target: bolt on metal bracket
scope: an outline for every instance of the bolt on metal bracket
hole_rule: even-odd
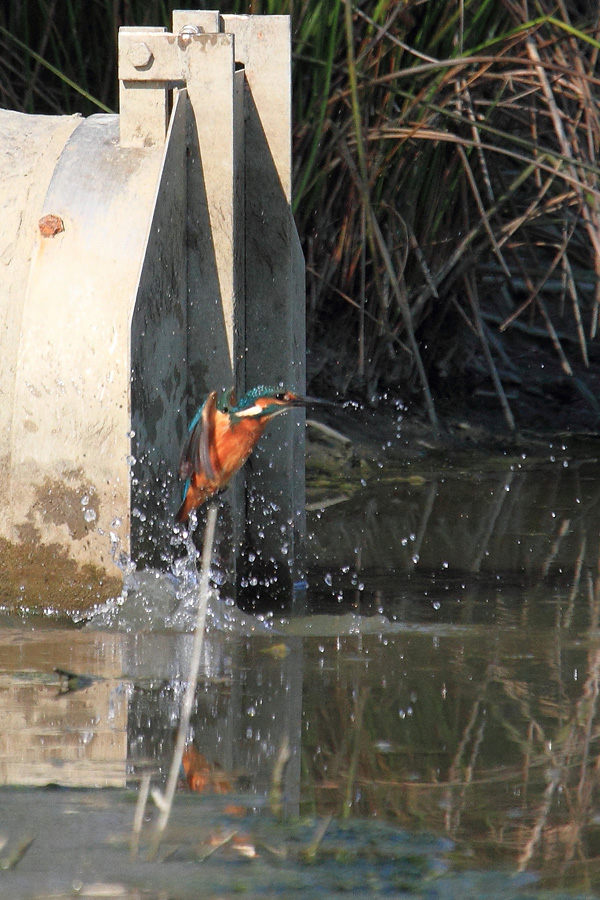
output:
[[[221,19],[217,11],[198,11],[176,10],[173,14],[173,33],[167,33],[164,28],[141,27],[124,27],[119,30],[118,46],[120,105],[120,144],[124,147],[145,147],[165,143],[169,102],[168,92],[174,88],[187,86],[191,70],[189,56],[196,42],[211,44],[211,38],[225,39],[226,43],[234,39],[220,34]]]

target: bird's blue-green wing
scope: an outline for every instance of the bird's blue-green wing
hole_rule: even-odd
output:
[[[179,471],[180,478],[188,480],[194,472],[204,475],[208,479],[213,480],[217,477],[210,457],[210,446],[214,438],[214,421],[217,404],[217,392],[211,392],[206,400],[195,416],[190,425],[180,458]]]

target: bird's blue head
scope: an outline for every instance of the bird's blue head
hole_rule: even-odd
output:
[[[229,413],[237,418],[270,418],[293,407],[305,407],[309,401],[305,398],[284,389],[260,385],[245,393],[239,402],[229,408]]]

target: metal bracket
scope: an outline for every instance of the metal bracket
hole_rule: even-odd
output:
[[[167,33],[164,28],[144,27],[124,27],[119,30],[118,43],[118,70],[120,97],[120,144],[124,147],[146,147],[165,142],[169,104],[168,91],[176,87],[186,87],[195,66],[190,61],[192,55],[200,50],[206,52],[209,46],[219,43],[233,44],[233,36],[220,34],[221,19],[217,11],[173,11],[173,33]]]

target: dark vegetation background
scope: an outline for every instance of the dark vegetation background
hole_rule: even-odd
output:
[[[430,421],[465,417],[493,427],[597,430],[600,420],[600,350],[598,342],[600,239],[598,146],[600,139],[599,79],[600,9],[596,0],[522,2],[518,0],[363,0],[256,0],[250,3],[221,0],[221,13],[292,14],[294,31],[294,91],[295,213],[307,263],[307,310],[310,390],[330,396],[354,397],[373,404],[393,397]],[[140,0],[15,0],[0,9],[0,106],[40,114],[84,113],[117,109],[116,35],[120,25],[169,25],[171,8],[204,8],[203,2]]]

